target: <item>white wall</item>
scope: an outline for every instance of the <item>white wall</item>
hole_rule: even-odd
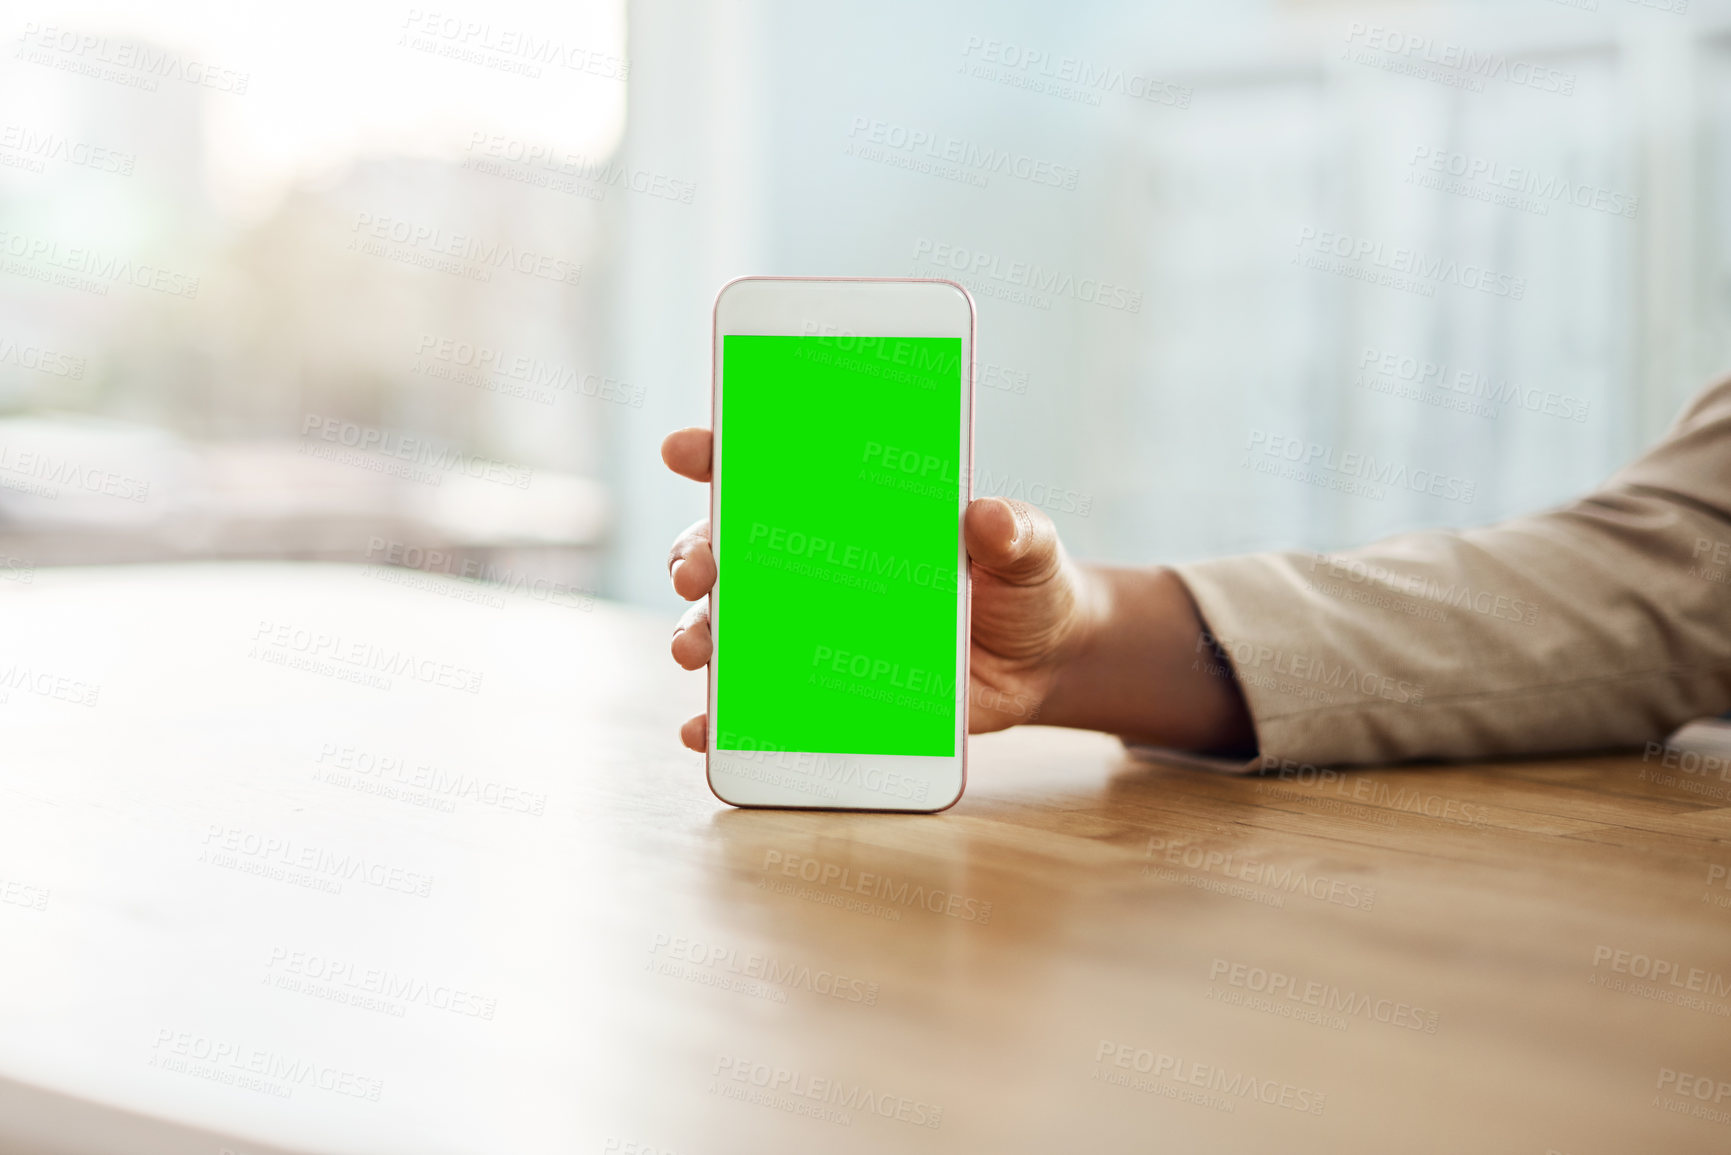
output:
[[[1684,16],[1624,0],[1599,0],[1596,13],[1548,0],[1514,3],[999,6],[636,3],[630,11],[632,73],[626,150],[636,162],[694,174],[699,192],[689,209],[629,197],[615,231],[619,313],[609,326],[624,371],[649,385],[650,404],[620,417],[610,442],[622,520],[610,571],[615,593],[671,607],[662,568],[667,539],[703,511],[699,488],[665,477],[654,452],[662,432],[707,417],[709,307],[719,283],[742,272],[936,276],[946,270],[915,253],[940,244],[1140,291],[1134,313],[1049,294],[1044,307],[1003,299],[1004,280],[966,274],[981,307],[980,357],[1026,391],[980,390],[978,448],[984,488],[1013,494],[1057,492],[1055,519],[1079,553],[1130,562],[1278,547],[1336,547],[1413,527],[1480,523],[1558,501],[1591,485],[1655,436],[1708,375],[1731,368],[1723,266],[1731,250],[1724,172],[1731,130],[1725,39],[1731,5],[1694,0]],[[1429,279],[1427,296],[1295,264],[1304,230],[1329,231],[1520,277],[1520,301]],[[1470,503],[1392,486],[1366,496],[1246,468],[1246,450],[1257,437],[1281,437],[1471,482]],[[849,155],[859,117],[1076,171],[1073,189],[990,173],[983,189],[965,179]],[[1586,406],[1584,422],[1507,405],[1488,417],[1432,404],[1458,395],[1428,384],[1415,397],[1387,396],[1356,383],[1367,347],[1472,372],[1568,412]],[[1414,184],[1419,148],[1483,159],[1603,193],[1598,209],[1549,200],[1519,208]],[[1081,86],[1081,100],[1030,90],[1031,72],[984,60],[991,41],[1184,88],[1188,107]],[[1510,62],[1477,91],[1387,70],[1358,26],[1376,24]],[[1633,218],[1602,210],[1639,197]]]

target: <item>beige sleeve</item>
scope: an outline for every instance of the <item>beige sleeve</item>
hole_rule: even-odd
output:
[[[1731,383],[1728,378],[1697,397],[1663,441],[1587,498],[1559,509],[1474,530],[1407,533],[1361,549],[1326,555],[1287,553],[1245,556],[1176,567],[1201,609],[1209,633],[1196,655],[1203,668],[1236,676],[1246,697],[1264,759],[1329,764],[1468,758],[1634,745],[1663,736],[1685,721],[1731,708]]]

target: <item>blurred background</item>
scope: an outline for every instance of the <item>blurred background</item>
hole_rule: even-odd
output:
[[[1335,548],[1418,526],[1477,524],[1556,502],[1589,487],[1659,434],[1694,390],[1731,366],[1731,1],[1629,0],[1114,2],[1085,4],[495,3],[437,8],[371,3],[67,3],[13,5],[0,72],[0,580],[31,581],[40,566],[219,557],[343,559],[667,607],[667,540],[705,509],[701,491],[664,473],[656,447],[669,428],[708,420],[710,307],[719,284],[742,273],[955,277],[974,291],[980,313],[976,489],[1044,504],[1078,554],[1126,563],[1275,548]]]

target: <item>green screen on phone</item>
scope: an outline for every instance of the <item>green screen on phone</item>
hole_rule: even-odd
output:
[[[940,756],[955,756],[958,615],[962,342],[959,338],[724,335],[723,341],[717,542],[718,566],[715,733],[717,749]]]

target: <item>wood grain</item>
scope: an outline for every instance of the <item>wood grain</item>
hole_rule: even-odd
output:
[[[1134,760],[1104,736],[1030,728],[975,740],[965,799],[938,817],[734,811],[714,801],[674,729],[702,701],[702,682],[665,658],[669,622],[602,604],[584,612],[436,578],[321,566],[217,565],[50,573],[0,594],[7,664],[101,690],[92,706],[16,676],[1,710],[0,894],[0,1147],[9,1150],[292,1150],[325,1152],[1240,1151],[1709,1152],[1731,1149],[1731,887],[1731,783],[1629,755],[1345,772],[1324,782],[1230,777]],[[339,640],[349,653],[299,654],[293,630]],[[1641,981],[1654,959],[1677,972]]]

